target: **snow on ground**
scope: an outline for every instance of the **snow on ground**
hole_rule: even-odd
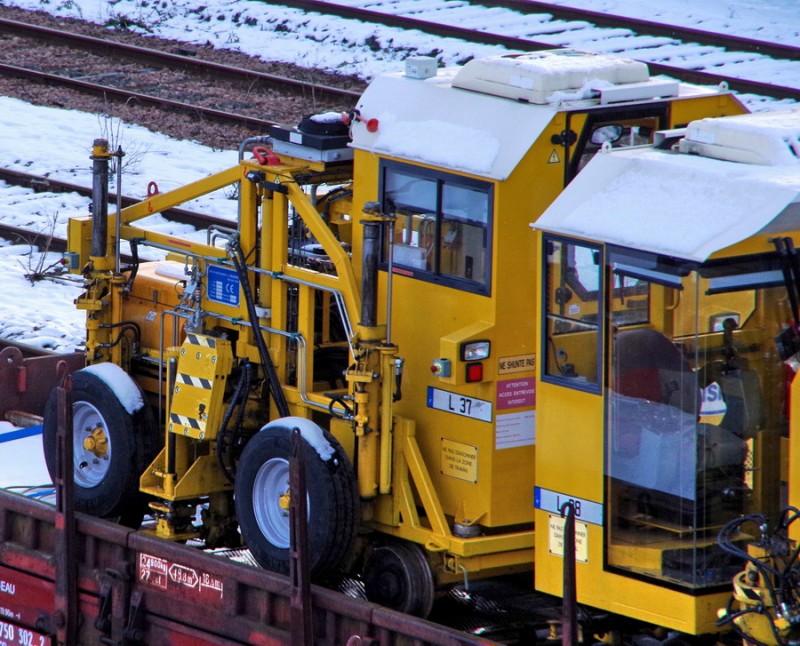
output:
[[[472,57],[480,57],[506,52],[503,48],[441,38],[415,31],[365,24],[358,21],[327,16],[275,4],[238,0],[148,2],[144,0],[71,0],[55,4],[47,0],[10,0],[7,4],[86,20],[113,27],[123,23],[130,29],[157,36],[236,50],[256,56],[370,78],[381,72],[396,70],[401,62],[410,55],[436,55],[444,65],[453,65]],[[555,0],[552,4],[562,4],[749,37],[800,45],[800,17],[795,0],[710,0],[701,4],[691,0],[670,0],[656,6],[636,0]],[[460,0],[447,3],[458,7],[458,25],[522,37],[535,31],[536,24],[546,20],[542,14],[524,15],[501,8],[472,7]],[[613,37],[623,39],[630,35],[629,30],[601,31],[587,29],[580,32],[590,49],[597,49],[597,41],[607,39],[609,48],[619,51]],[[396,11],[418,12],[421,19],[434,20],[439,3],[398,2]],[[381,10],[380,4],[370,0],[338,0],[339,4]],[[671,38],[653,37],[651,46],[670,46]],[[564,44],[564,35],[552,35],[553,46]],[[683,54],[677,48],[673,55],[679,59]],[[548,43],[548,34],[538,38]]]
[[[3,467],[0,471],[0,488],[9,488],[13,487],[16,492],[36,496],[50,491],[51,480],[43,460],[39,457],[41,453],[41,433],[36,429],[20,431],[7,422],[0,421],[0,453],[3,459]]]
[[[729,0],[702,2],[695,0],[673,0],[657,3],[634,0],[550,0],[550,4],[568,6],[680,26],[691,26],[698,29],[756,39],[793,45],[800,45],[800,14],[796,0]]]
[[[94,138],[109,137],[112,150],[121,145],[126,154],[123,160],[123,194],[145,198],[149,182],[155,181],[162,193],[237,163],[237,152],[215,150],[189,142],[174,140],[135,125],[109,122],[107,118],[92,114],[35,106],[13,98],[0,97],[0,121],[5,138],[0,150],[0,166],[89,186],[92,181],[90,153]],[[61,255],[50,254],[47,258],[31,252],[31,245],[47,235],[65,237],[68,218],[87,215],[90,200],[77,194],[36,193],[29,189],[9,186],[0,181],[0,216],[3,222],[32,232],[29,240],[16,244],[0,239],[0,337],[58,351],[73,351],[84,342],[84,314],[75,309],[73,302],[80,292],[78,285],[47,281],[32,282],[25,277],[51,266]],[[222,190],[186,204],[190,208],[233,220],[236,216],[236,200]],[[205,232],[196,232],[190,227],[169,222],[159,215],[140,220],[142,226],[199,240],[205,240]],[[47,133],[47,145],[31,146],[27,133]],[[154,253],[148,250],[143,257],[152,258]]]
[[[0,303],[0,339],[19,340],[29,345],[52,351],[71,352],[82,346],[85,336],[83,315],[78,315],[73,303],[81,291],[78,283],[66,283],[47,280],[31,282],[24,276],[36,270],[44,258],[42,268],[57,262],[61,254],[31,255],[31,247],[23,245],[11,245],[0,239],[0,270],[3,297]]]

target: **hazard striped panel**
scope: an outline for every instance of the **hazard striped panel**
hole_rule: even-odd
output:
[[[176,378],[177,382],[188,385],[191,385],[200,388],[207,389],[211,389],[213,383],[207,379],[202,378],[183,373],[179,373]]]
[[[168,427],[170,432],[196,439],[209,441],[216,438],[222,417],[223,397],[226,382],[232,366],[233,359],[231,345],[228,340],[200,334],[188,334],[181,348],[171,399]]]

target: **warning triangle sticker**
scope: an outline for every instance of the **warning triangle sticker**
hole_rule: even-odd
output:
[[[550,164],[556,164],[560,163],[560,159],[555,149],[553,149],[550,155],[547,163]]]

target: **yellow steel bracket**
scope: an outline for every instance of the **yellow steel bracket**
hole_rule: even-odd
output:
[[[226,381],[232,367],[233,359],[230,341],[220,338],[197,334],[188,334],[181,348],[176,377],[173,390],[168,425],[169,432],[201,440],[212,440],[216,438],[223,410],[222,404]]]

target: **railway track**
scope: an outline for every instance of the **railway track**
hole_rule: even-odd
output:
[[[331,106],[348,107],[355,102],[359,92],[275,74],[200,59],[194,49],[176,53],[14,20],[0,19],[0,34],[22,38],[33,48],[37,42],[62,44],[72,52],[72,56],[52,57],[52,63],[38,64],[39,68],[6,62],[0,64],[0,74],[29,81],[63,87],[121,102],[130,102],[184,114],[191,118],[245,127],[255,132],[265,132],[275,121],[263,117],[264,105],[255,99],[241,101],[241,97],[266,96],[278,92],[291,95],[323,109]],[[230,86],[228,110],[203,104],[202,88],[216,83],[226,83]],[[87,55],[107,62],[106,67],[115,71],[95,75],[86,73]],[[153,82],[147,75],[154,70],[173,72],[167,82]],[[149,91],[136,87],[142,85],[148,87]],[[91,77],[99,76],[102,82]],[[45,64],[51,69],[41,69]],[[180,97],[192,97],[188,101]]]
[[[459,14],[465,3],[426,3],[423,9],[393,0],[377,4],[354,0],[290,0],[280,3],[294,8],[408,30],[415,29],[437,36],[502,47],[515,51],[529,51],[565,45],[599,51],[615,51],[647,62],[654,74],[664,74],[690,83],[709,84],[725,83],[735,91],[782,99],[800,100],[800,82],[777,83],[760,80],[758,70],[762,60],[780,59],[781,67],[796,68],[800,80],[800,51],[797,47],[635,19],[534,1],[514,0],[504,2],[488,0],[473,4],[485,7],[485,20],[466,19]],[[236,86],[266,92],[290,92],[303,97],[312,97],[315,105],[345,107],[355,104],[360,90],[347,89],[202,59],[194,48],[171,52],[14,20],[0,19],[0,33],[58,43],[116,61],[135,61],[139,71],[146,64],[187,74],[188,83],[201,85],[222,79]],[[126,69],[106,76],[106,84],[79,77],[83,67],[55,72],[5,63],[0,65],[0,74],[55,85],[63,85],[99,96],[166,109],[204,120],[239,125],[262,133],[273,123],[257,105],[242,111],[206,106],[199,100],[179,100],[168,95],[192,95],[173,83],[161,83],[154,95],[134,88],[138,71]],[[680,64],[668,62],[690,43],[698,53]],[[728,61],[738,59],[753,72],[739,72]],[[601,36],[591,36],[599,27],[603,29]],[[709,64],[702,66],[704,57]]]
[[[231,124],[239,134],[264,132],[281,119],[265,118],[275,101],[241,101],[241,96],[252,97],[286,91],[301,97],[313,97],[311,103],[323,110],[346,108],[355,104],[360,92],[203,59],[192,48],[167,51],[0,17],[0,35],[48,43],[58,42],[69,48],[73,55],[54,59],[74,58],[74,66],[60,62],[51,70],[0,62],[0,74],[57,87],[65,87],[123,104],[134,104],[185,115],[188,119],[202,123]],[[745,59],[773,57],[800,60],[800,50],[794,47],[705,32],[535,2],[484,2],[486,19],[477,27],[458,17],[458,3],[425,4],[428,9],[415,10],[413,5],[386,2],[368,10],[359,1],[288,0],[285,4],[300,9],[404,29],[416,29],[442,37],[504,47],[515,52],[573,45],[593,50],[593,42],[582,35],[587,25],[596,30],[595,24],[613,33],[611,40],[599,40],[606,52],[611,41],[620,53],[647,61],[653,73],[664,74],[692,83],[707,84],[725,83],[735,91],[782,99],[800,100],[800,87],[740,77],[711,68],[687,69],[660,62],[676,42],[697,41],[699,48],[737,48]],[[86,52],[99,59],[113,62],[105,65],[114,72],[88,75],[85,67]],[[231,90],[221,93],[225,98],[211,106],[202,89],[229,82]],[[170,71],[169,81],[147,82],[151,69]],[[632,33],[631,28],[649,35],[643,40]],[[495,15],[500,10],[505,17],[501,28]],[[513,29],[508,28],[508,16],[516,16]],[[799,68],[800,62],[786,62]]]
[[[179,54],[158,49],[139,46],[113,40],[12,20],[0,18],[0,31],[43,40],[50,43],[59,42],[102,56],[113,58],[119,61],[130,60],[188,72],[194,75],[208,75],[217,78],[227,78],[268,90],[295,90],[304,96],[312,95],[321,102],[332,102],[353,101],[360,96],[360,92],[276,74],[219,63],[199,58],[197,50],[188,49]]]
[[[6,168],[0,168],[0,179],[8,184],[30,188],[37,192],[47,192],[60,193],[71,192],[90,198],[92,193],[91,188],[57,179],[30,174]],[[171,221],[192,226],[198,229],[206,229],[212,226],[230,226],[230,220],[198,212],[174,208],[163,211],[162,216]],[[141,201],[141,199],[123,195],[121,199],[122,206],[126,207]],[[109,195],[109,201],[113,203],[118,197],[112,191]]]
[[[689,83],[708,84],[726,83],[737,92],[757,94],[780,99],[800,100],[800,83],[770,83],[759,80],[758,61],[778,60],[800,78],[800,48],[791,46],[673,26],[602,13],[522,0],[473,2],[468,6],[478,5],[487,6],[484,20],[461,16],[465,3],[425,3],[424,8],[415,7],[413,3],[390,0],[378,3],[361,0],[282,0],[281,4],[295,8],[408,30],[414,29],[445,38],[454,38],[521,51],[528,51],[558,47],[574,47],[607,53],[619,53],[648,63],[652,73],[667,75]],[[708,67],[693,63],[682,65],[665,62],[678,55],[678,50],[697,42],[697,59],[708,58]],[[595,39],[587,32],[599,27],[613,33]],[[741,59],[742,70],[738,76],[732,62]],[[731,72],[722,72],[723,67],[731,67]],[[501,8],[508,10],[501,15],[496,11]],[[549,20],[541,14],[549,14],[553,18]]]
[[[61,193],[76,193],[87,198],[87,209],[92,188],[57,179],[49,178],[0,167],[0,180],[10,185],[30,188],[36,192]],[[36,231],[6,223],[0,222],[0,237],[16,244],[25,244],[44,250],[61,253],[67,250],[67,240],[50,230]],[[161,216],[168,221],[190,226],[198,230],[205,230],[211,227],[231,227],[231,222],[227,219],[184,209],[173,208],[162,211]],[[138,203],[140,199],[123,195],[120,200],[123,207]],[[118,196],[110,191],[109,202],[114,203]],[[125,255],[124,262],[131,262],[132,258]]]

